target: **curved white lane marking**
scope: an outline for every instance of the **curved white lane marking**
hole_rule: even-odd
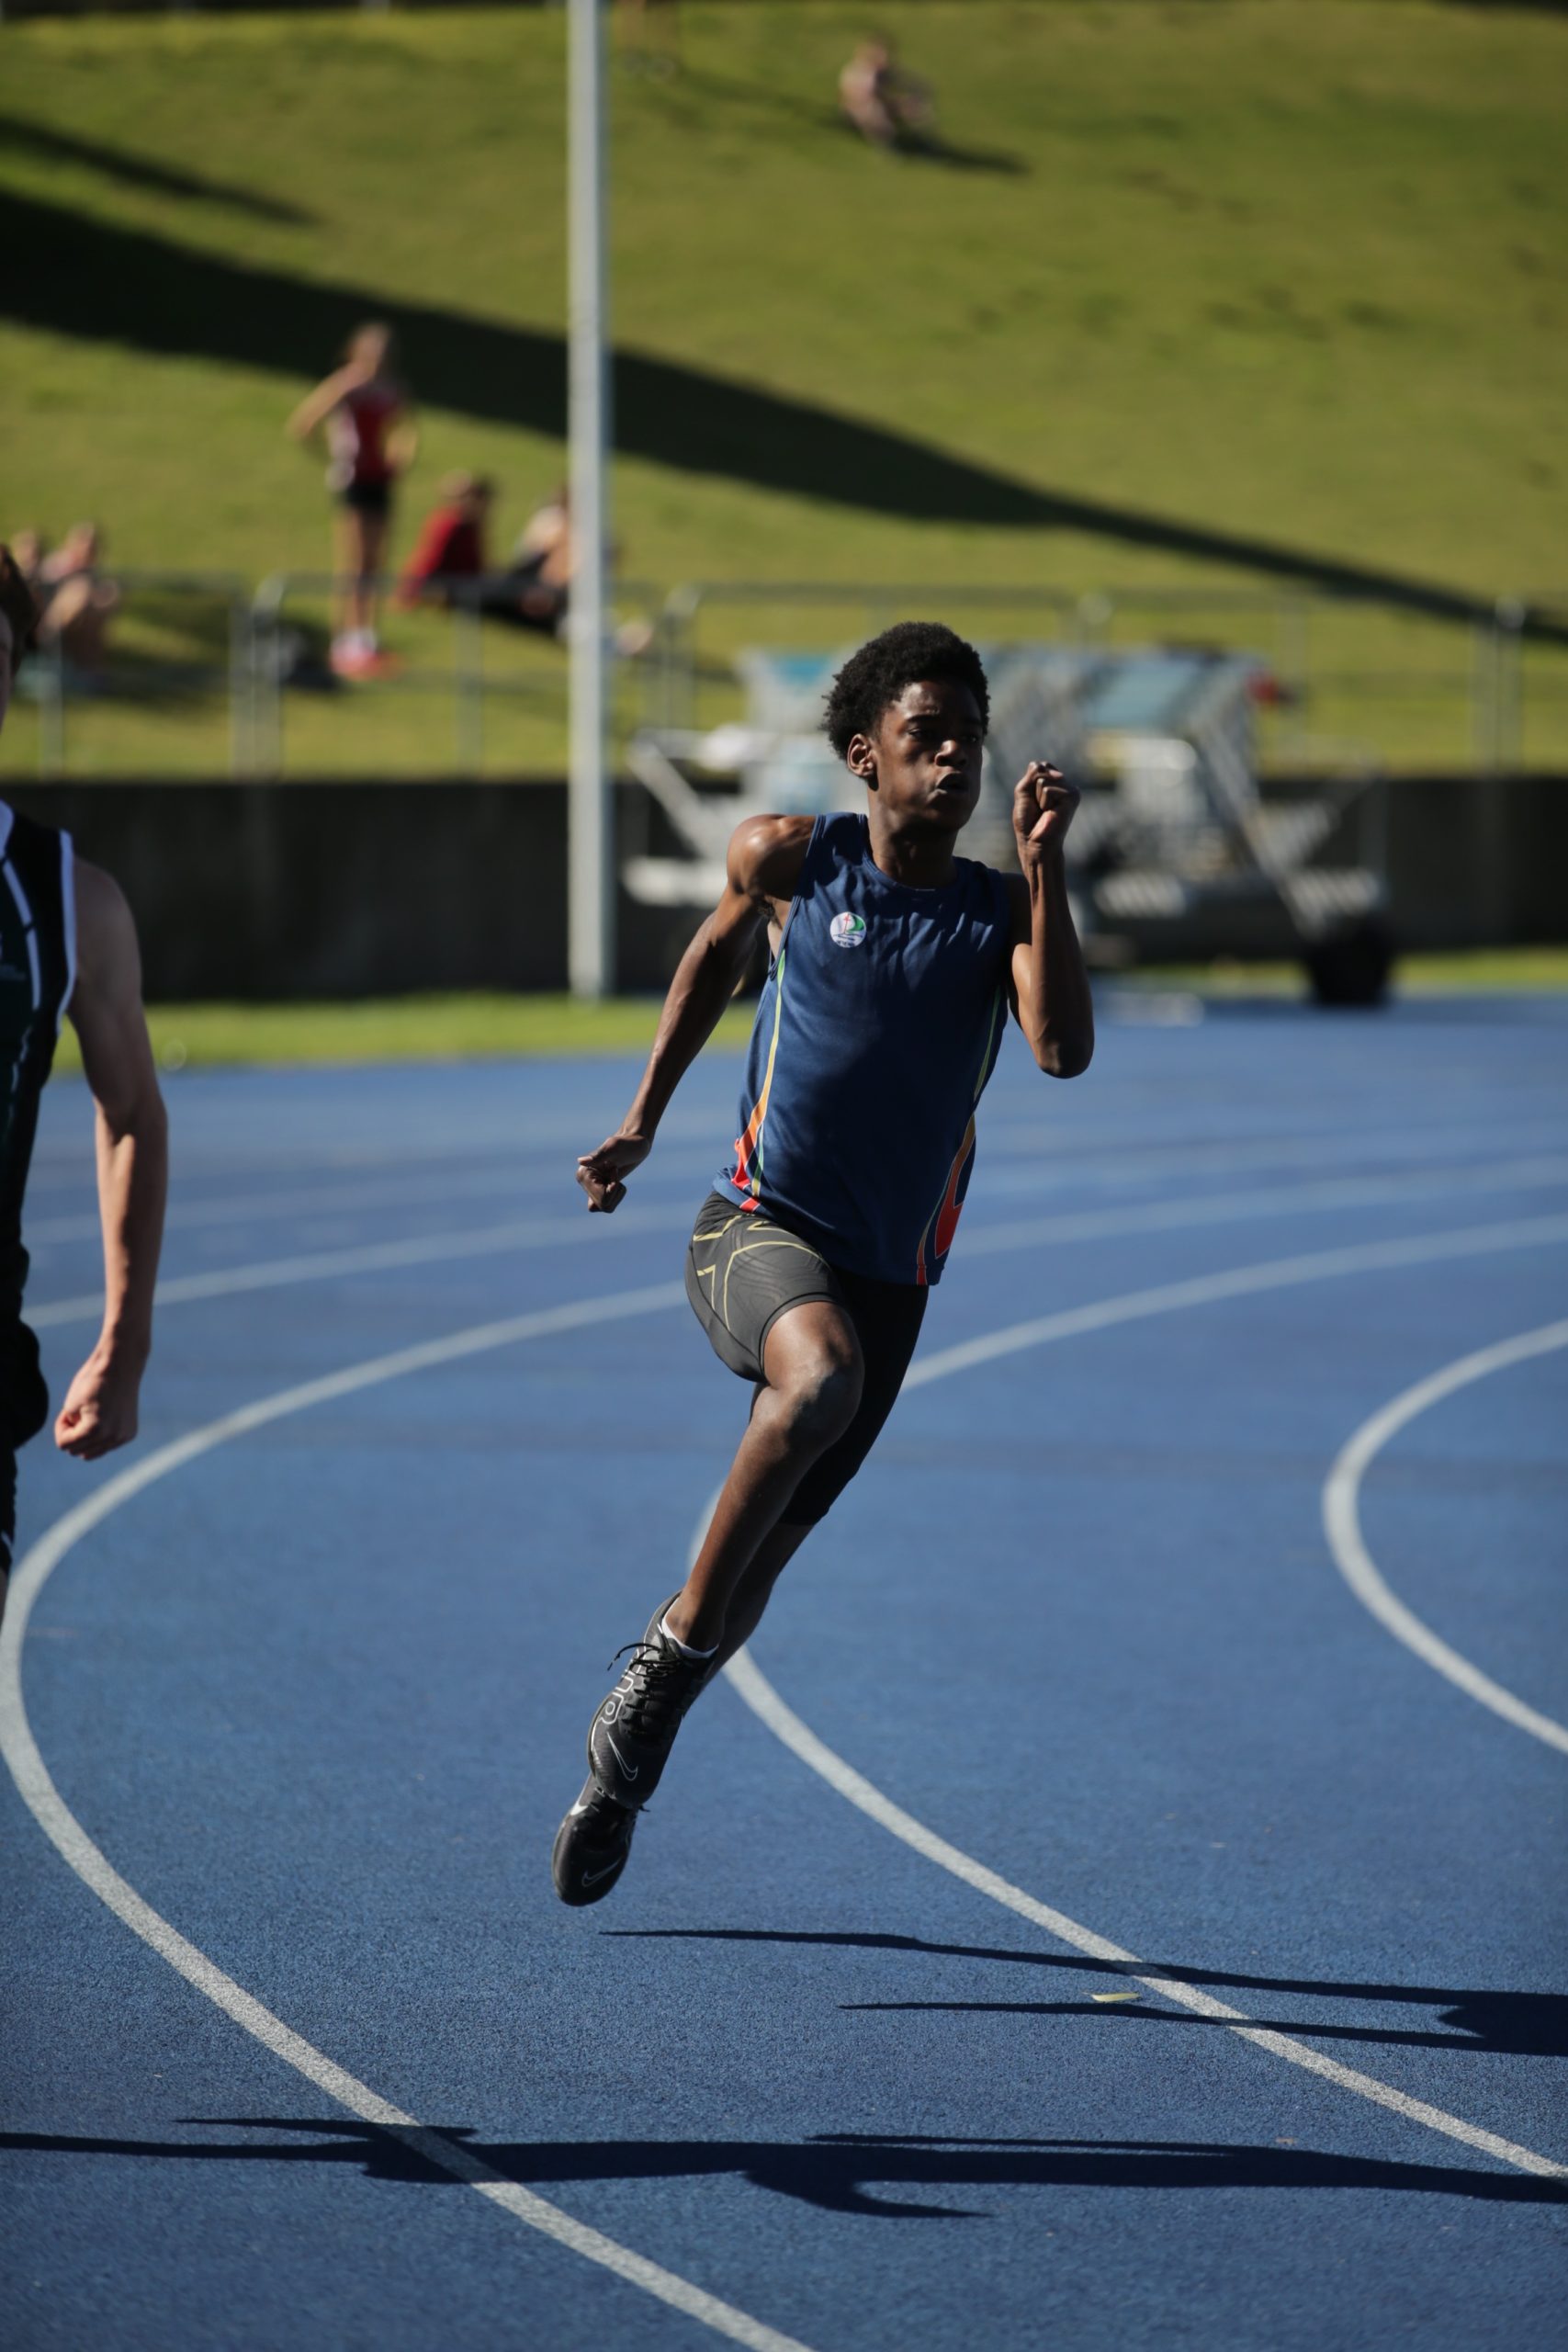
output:
[[[561,1185],[570,1197],[571,1160],[559,1140],[533,1134],[492,1168],[367,1182],[345,1168],[344,1182],[297,1191],[276,1189],[260,1193],[227,1193],[216,1198],[188,1197],[183,1186],[171,1196],[165,1218],[166,1233],[242,1224],[265,1224],[308,1216],[362,1217],[367,1210],[437,1205],[499,1195],[516,1198],[526,1183],[541,1182],[537,1170],[526,1180],[518,1172],[529,1159],[556,1160]],[[30,1249],[78,1241],[97,1243],[101,1231],[96,1211],[28,1219],[25,1238]],[[667,1125],[660,1129],[660,1177],[670,1183],[684,1155],[696,1162],[688,1178],[694,1189],[707,1170],[705,1155],[688,1148],[696,1136],[671,1136]],[[61,1168],[62,1182],[77,1176],[79,1154]],[[474,1158],[496,1157],[495,1147],[487,1145]],[[640,1178],[639,1192],[646,1190],[649,1179]]]
[[[292,1192],[285,1190],[252,1194],[231,1193],[217,1200],[171,1195],[165,1216],[165,1233],[250,1223],[265,1224],[308,1216],[363,1216],[367,1210],[414,1207],[502,1194],[515,1195],[519,1188],[515,1165],[511,1164],[472,1176],[449,1172],[437,1183],[428,1178],[375,1183],[359,1181]],[[26,1237],[29,1249],[74,1241],[97,1242],[101,1233],[96,1212],[28,1219]]]
[[[1025,1123],[988,1118],[984,1135],[989,1188],[994,1191],[1032,1191],[1037,1170],[1069,1182],[1080,1173],[1126,1178],[1131,1153],[1140,1176],[1256,1173],[1273,1168],[1301,1171],[1381,1160],[1426,1168],[1446,1161],[1466,1164],[1473,1159],[1476,1144],[1474,1124],[1417,1125],[1382,1133],[1357,1131],[1348,1141],[1346,1127],[1242,1134],[1217,1141],[1179,1136],[1150,1141],[1147,1129],[1131,1122],[1119,1133],[1066,1134],[1043,1116]],[[1510,1127],[1514,1148],[1562,1148],[1566,1137],[1562,1117]]]
[[[160,1312],[174,1305],[323,1280],[478,1257],[514,1250],[560,1246],[616,1232],[637,1235],[690,1227],[691,1210],[684,1202],[677,1211],[635,1210],[590,1225],[586,1210],[581,1216],[521,1220],[462,1233],[448,1232],[333,1250],[306,1253],[164,1280],[156,1287],[155,1308]],[[27,1320],[35,1330],[95,1319],[103,1314],[102,1290],[28,1308]]]
[[[1556,1215],[1341,1249],[1262,1262],[1150,1288],[1025,1321],[942,1351],[913,1364],[903,1384],[905,1390],[926,1385],[957,1371],[1058,1340],[1219,1300],[1293,1286],[1339,1275],[1385,1270],[1568,1239],[1568,1216]]]
[[[1554,1158],[1500,1163],[1453,1174],[1332,1182],[1218,1195],[1186,1203],[1138,1204],[1058,1216],[1043,1206],[1028,1219],[981,1227],[964,1240],[966,1256],[1132,1233],[1173,1230],[1269,1216],[1325,1212],[1354,1206],[1396,1205],[1454,1193],[1548,1189],[1568,1181],[1568,1159]],[[608,1223],[581,1216],[525,1219],[485,1227],[295,1255],[164,1279],[156,1288],[156,1308],[306,1283],[472,1258],[490,1252],[594,1241],[604,1233],[643,1234],[687,1227],[690,1211],[684,1202],[678,1209],[624,1208]],[[103,1313],[102,1289],[28,1307],[27,1319],[35,1330],[96,1319]]]
[[[483,2167],[472,2154],[412,2121],[288,2029],[189,1943],[121,1878],[60,1798],[31,1734],[19,1669],[27,1624],[48,1577],[80,1539],[137,1494],[194,1459],[272,1421],[399,1377],[533,1337],[672,1306],[684,1298],[683,1285],[672,1283],[512,1318],[397,1351],[278,1393],[204,1426],[122,1470],[45,1532],[18,1563],[0,1634],[0,1750],[26,1804],[62,1859],[115,1915],[249,2032],[353,2113],[400,2132],[425,2132],[420,2152],[524,2221],[756,2352],[802,2352],[793,2342],[623,2248]],[[926,1381],[1023,1346],[1213,1299],[1393,1264],[1416,1263],[1568,1238],[1568,1217],[1483,1227],[1248,1268],[1070,1311],[950,1350],[916,1369]],[[791,1716],[805,1744],[795,1751],[846,1794],[851,1781],[882,1810],[873,1815],[933,1860],[1044,1926],[1066,1920],[926,1830],[864,1781]],[[1390,2090],[1265,2029],[1247,2025],[1247,2039],[1488,2153],[1512,2149],[1508,2143]],[[768,1686],[743,1652],[726,1670],[749,1704]],[[1565,2169],[1522,2148],[1501,2160],[1555,2177]],[[1121,1948],[1079,1928],[1100,1957],[1122,1957]]]
[[[1548,1190],[1568,1182],[1568,1158],[1560,1156],[1473,1165],[1461,1170],[1366,1178],[1328,1179],[1298,1185],[1262,1186],[1176,1202],[1163,1201],[1061,1215],[1043,1203],[1031,1218],[983,1225],[962,1237],[964,1259],[1017,1247],[1197,1227],[1289,1215],[1408,1204],[1472,1193]]]
[[[163,1918],[114,1869],[61,1798],[33,1738],[21,1690],[20,1657],[28,1618],[49,1576],[81,1538],[145,1487],[238,1436],[312,1407],[412,1374],[539,1336],[668,1308],[685,1301],[682,1285],[664,1284],[468,1329],[298,1385],[217,1419],[122,1471],[55,1523],[18,1565],[0,1634],[0,1747],[28,1808],[70,1867],[123,1923],[240,2026],[349,2112],[390,2132],[431,2164],[463,2182],[525,2224],[753,2352],[807,2352],[799,2343],[599,2233],[484,2164],[474,2153],[393,2106],[291,2030]]]
[[[1252,2023],[1240,2012],[1186,1984],[1147,1973],[1132,1953],[1027,1894],[918,1822],[824,1744],[784,1703],[744,1649],[724,1669],[737,1694],[779,1739],[842,1796],[923,1857],[1083,1952],[1122,1967],[1146,1985],[1191,2010],[1230,2025],[1238,2037],[1385,2108],[1526,2171],[1568,2179],[1568,2166],[1465,2122],[1322,2054],[1306,2043]],[[914,1365],[904,1383],[906,1390],[1025,1349],[1158,1314],[1334,1276],[1568,1238],[1568,1218],[1555,1217],[1344,1250],[1244,1268],[1114,1298],[1033,1320],[941,1351]],[[700,1544],[709,1514],[705,1512],[695,1535]]]
[[[1405,1646],[1471,1697],[1504,1719],[1563,1753],[1568,1753],[1568,1727],[1534,1709],[1485,1675],[1428,1629],[1388,1587],[1367,1549],[1359,1524],[1359,1494],[1364,1473],[1382,1447],[1416,1417],[1454,1392],[1497,1371],[1568,1346],[1568,1323],[1565,1319],[1466,1355],[1402,1393],[1363,1423],[1338,1454],[1322,1493],[1324,1531],[1337,1565],[1357,1599]]]
[[[787,1706],[743,1649],[723,1669],[740,1699],[781,1742],[846,1800],[917,1853],[1071,1947],[1111,1965],[1150,1991],[1231,2029],[1236,2037],[1422,2126],[1426,2126],[1523,2172],[1568,2180],[1568,2166],[1438,2109],[1323,2054],[1303,2041],[1250,2021],[1243,2012],[1183,1982],[1160,1974],[1126,1950],[1024,1892],[942,1838],[898,1806],[820,1740]]]

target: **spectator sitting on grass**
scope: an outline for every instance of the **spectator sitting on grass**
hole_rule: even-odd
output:
[[[556,636],[564,635],[569,605],[569,585],[574,567],[570,491],[563,485],[532,514],[518,540],[505,579],[519,624]]]
[[[879,39],[863,40],[839,75],[840,107],[846,121],[870,142],[886,150],[922,146],[931,141],[934,129],[934,109],[928,87],[898,67],[891,46]]]
[[[444,478],[441,503],[423,523],[417,547],[400,576],[397,601],[405,606],[424,603],[461,606],[554,637],[563,629],[571,562],[568,493],[564,488],[536,511],[524,530],[506,571],[490,574],[485,546],[485,531],[495,487],[487,478],[458,472]]]
[[[517,543],[511,566],[494,593],[487,593],[482,609],[564,640],[570,608],[570,584],[575,570],[575,548],[569,489],[563,485],[532,515]],[[615,648],[621,656],[631,659],[646,651],[654,635],[648,622],[623,623],[615,630]]]
[[[428,604],[459,608],[558,640],[564,639],[574,560],[568,489],[561,487],[529,518],[505,571],[491,573],[487,566],[484,532],[495,489],[488,478],[456,472],[443,481],[442,502],[425,520],[416,549],[400,575],[397,602],[405,607]],[[646,621],[622,624],[615,632],[615,650],[629,658],[646,651],[653,634]]]
[[[400,572],[397,602],[403,607],[433,603],[446,607],[459,600],[452,584],[477,581],[488,571],[485,533],[495,488],[490,478],[457,471],[445,477],[439,486],[440,503],[424,518],[414,550]]]
[[[35,584],[44,605],[37,636],[40,645],[56,647],[67,664],[84,679],[100,683],[106,671],[107,618],[120,600],[117,585],[98,575],[104,538],[96,525],[85,521],[72,526],[55,553],[38,561]]]

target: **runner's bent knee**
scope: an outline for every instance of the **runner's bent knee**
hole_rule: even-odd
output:
[[[831,1444],[850,1427],[860,1407],[864,1379],[863,1359],[855,1329],[840,1310],[824,1302],[812,1302],[786,1311],[774,1323],[764,1344],[764,1365],[769,1387],[774,1392],[795,1434],[821,1445]]]

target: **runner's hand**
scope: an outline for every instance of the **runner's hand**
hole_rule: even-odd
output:
[[[625,1178],[645,1160],[652,1148],[651,1139],[619,1132],[607,1138],[593,1153],[581,1157],[577,1165],[577,1182],[587,1193],[590,1212],[613,1212],[626,1194]]]
[[[1038,864],[1046,854],[1060,855],[1066,835],[1081,797],[1077,789],[1066,782],[1060,770],[1045,761],[1032,761],[1015,788],[1012,819],[1021,861],[1026,868]]]
[[[96,1350],[73,1378],[53,1427],[57,1449],[82,1460],[94,1460],[130,1442],[137,1434],[141,1369],[101,1350]]]

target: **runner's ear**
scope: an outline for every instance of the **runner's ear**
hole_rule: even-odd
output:
[[[875,789],[877,782],[874,747],[870,737],[863,733],[857,733],[852,739],[846,753],[846,763],[852,773],[871,788]]]

